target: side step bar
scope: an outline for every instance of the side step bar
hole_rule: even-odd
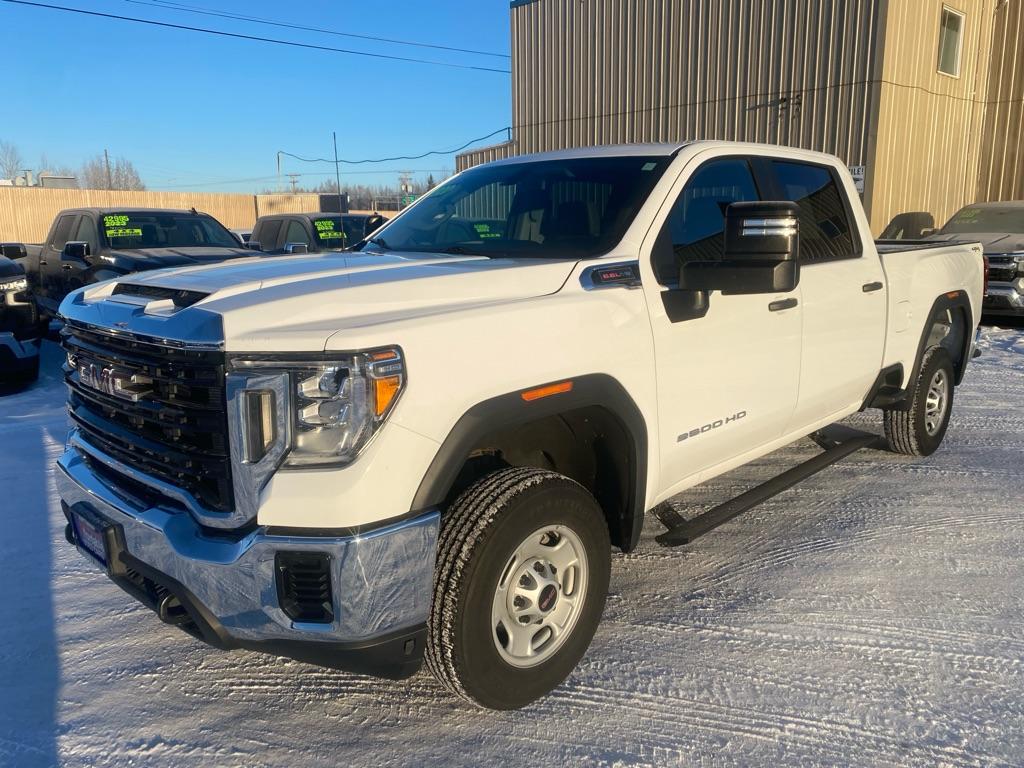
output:
[[[823,449],[822,453],[719,505],[689,520],[685,519],[665,504],[655,514],[668,530],[656,537],[656,541],[667,547],[681,546],[690,543],[695,539],[859,450],[868,447],[880,447],[883,441],[879,436],[838,425],[832,425],[808,436]]]

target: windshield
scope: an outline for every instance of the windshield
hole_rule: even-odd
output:
[[[313,224],[320,247],[328,249],[340,249],[359,242],[364,236],[366,216],[344,216],[336,215],[313,218]]]
[[[224,227],[210,216],[184,213],[138,212],[104,214],[101,218],[101,233],[107,245],[113,249],[137,249],[209,246],[239,248],[238,240]]]
[[[1001,233],[1024,234],[1024,206],[966,207],[957,212],[941,230],[939,234],[984,233]]]
[[[436,189],[369,239],[368,249],[477,254],[494,257],[584,258],[605,253],[618,243],[656,182],[670,162],[672,157],[622,156],[539,161],[483,166],[465,172]]]

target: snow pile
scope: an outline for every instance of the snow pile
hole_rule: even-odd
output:
[[[953,422],[942,450],[924,461],[864,450],[685,548],[663,550],[652,540],[660,526],[650,518],[639,552],[614,557],[612,587],[604,622],[582,665],[556,693],[526,711],[500,714],[475,710],[448,697],[425,673],[403,684],[373,680],[252,653],[220,653],[163,624],[105,579],[62,541],[63,520],[53,492],[52,462],[63,448],[65,426],[57,349],[46,345],[43,381],[29,391],[0,398],[0,552],[6,597],[0,604],[0,764],[117,766],[468,765],[894,764],[946,765],[1019,764],[1024,753],[1024,465],[1024,332],[988,328],[964,386],[957,393]],[[805,441],[678,497],[673,504],[691,515],[812,454],[816,448]],[[850,421],[879,430],[878,416],[869,412]]]

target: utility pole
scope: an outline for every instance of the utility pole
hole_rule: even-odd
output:
[[[336,132],[332,132],[334,151],[334,160],[336,176],[336,181],[338,197],[338,209],[339,213],[343,212],[342,197],[342,193],[340,183],[340,175],[338,154],[337,145]]]
[[[104,155],[106,172],[106,189],[111,191],[112,187],[112,181],[110,164],[108,151],[105,147],[104,151]]]
[[[288,173],[287,176],[289,176],[289,182],[292,188],[292,194],[296,194],[297,182],[298,177],[302,174],[296,173]]]

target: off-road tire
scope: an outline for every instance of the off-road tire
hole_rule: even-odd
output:
[[[550,471],[531,468],[506,468],[487,474],[464,491],[444,513],[440,533],[426,648],[426,662],[429,670],[449,691],[482,707],[504,710],[522,707],[556,688],[573,670],[589,646],[603,613],[610,572],[610,540],[604,514],[591,494],[571,479]],[[550,524],[568,527],[584,545],[588,572],[577,619],[551,657],[530,668],[514,667],[499,654],[491,624],[492,604],[501,574],[516,548],[535,531]]]
[[[909,394],[909,407],[905,409],[887,409],[883,411],[884,430],[889,449],[897,453],[916,456],[928,456],[935,452],[941,443],[948,427],[954,399],[954,375],[951,357],[945,348],[936,346],[927,350],[922,361],[920,372]],[[926,428],[929,389],[939,371],[945,377],[946,389],[945,411],[938,429],[931,432]]]

